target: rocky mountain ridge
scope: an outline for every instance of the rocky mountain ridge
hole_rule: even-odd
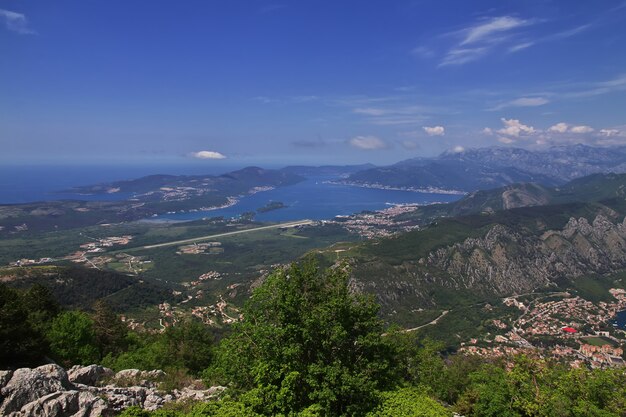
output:
[[[453,293],[478,299],[517,295],[556,285],[588,274],[608,274],[626,269],[626,219],[605,209],[591,221],[584,217],[571,217],[562,229],[546,229],[539,233],[527,228],[501,224],[492,224],[480,235],[467,237],[459,241],[429,250],[424,256],[416,253],[414,257],[395,263],[380,256],[363,256],[352,259],[354,278],[353,285],[361,291],[377,294],[378,300],[386,311],[393,311],[403,305],[409,305],[426,307],[445,306],[452,301],[446,297]],[[374,244],[375,250],[394,241],[392,239]],[[419,239],[421,234],[417,231],[411,239]]]

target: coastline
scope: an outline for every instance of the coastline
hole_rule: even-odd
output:
[[[365,188],[379,189],[395,191],[404,191],[428,194],[462,195],[466,195],[469,193],[458,190],[451,190],[434,187],[421,188],[409,187],[397,187],[374,183],[362,183],[340,180],[330,180],[325,182],[325,183],[337,185],[351,186]]]
[[[272,186],[256,186],[246,192],[246,193],[235,196],[226,196],[226,202],[220,205],[196,208],[192,209],[168,212],[160,214],[155,214],[149,218],[141,220],[152,222],[168,222],[175,221],[173,222],[187,221],[189,220],[176,220],[164,218],[160,218],[163,216],[186,213],[207,212],[228,208],[240,203],[241,198],[263,192],[272,190],[276,188]]]

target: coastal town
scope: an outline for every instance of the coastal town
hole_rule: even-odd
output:
[[[391,236],[398,233],[407,232],[419,229],[419,226],[410,221],[399,221],[396,217],[402,214],[415,211],[420,205],[418,204],[393,204],[388,208],[381,210],[350,215],[337,216],[331,220],[322,220],[319,224],[332,224],[339,225],[350,232],[358,235],[366,239]]]
[[[626,290],[613,288],[609,291],[613,300],[593,303],[578,296],[573,296],[568,293],[556,293],[540,296],[536,299],[527,303],[520,301],[518,297],[508,297],[503,300],[504,304],[519,310],[521,315],[508,323],[504,320],[491,320],[493,334],[480,340],[475,338],[463,343],[459,352],[489,357],[502,357],[523,354],[555,359],[568,363],[573,367],[588,366],[592,368],[619,367],[626,367],[623,347],[626,342],[626,331],[617,327],[614,321],[617,314],[626,309]]]

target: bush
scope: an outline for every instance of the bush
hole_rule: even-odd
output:
[[[368,417],[448,417],[453,414],[436,401],[430,398],[421,391],[415,388],[403,388],[398,390],[384,393],[382,395],[382,402],[375,410],[368,414]]]

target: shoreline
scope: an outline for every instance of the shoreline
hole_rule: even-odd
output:
[[[329,181],[325,181],[325,183],[336,185],[353,186],[362,188],[379,189],[393,191],[403,191],[430,194],[459,195],[466,195],[469,193],[458,190],[451,190],[434,187],[421,188],[409,187],[397,187],[374,183],[361,183],[349,181],[339,181],[331,180]]]
[[[175,219],[161,218],[162,216],[173,215],[188,213],[208,212],[228,208],[237,205],[242,198],[253,195],[258,193],[275,189],[277,187],[269,186],[256,186],[246,192],[246,193],[235,196],[226,196],[226,202],[220,205],[183,210],[159,214],[155,214],[148,218],[140,220],[143,221],[147,221],[156,223],[159,222],[185,222],[191,220],[181,219],[183,220]]]

